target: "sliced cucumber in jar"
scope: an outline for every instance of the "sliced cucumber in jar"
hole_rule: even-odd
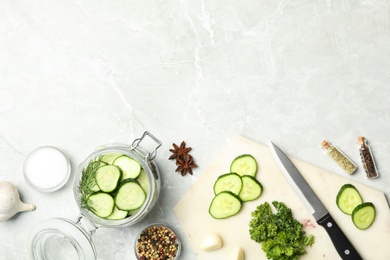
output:
[[[232,162],[230,166],[230,172],[234,172],[240,175],[241,176],[245,175],[256,176],[257,171],[258,167],[257,163],[255,159],[252,155],[248,154],[243,154],[241,155],[236,157]]]
[[[118,208],[119,209],[123,210],[128,211],[134,210],[140,208],[144,203],[146,199],[146,194],[142,187],[135,181],[127,181],[119,187],[118,191],[115,197],[115,204]]]
[[[105,165],[98,168],[95,173],[96,183],[100,189],[102,191],[106,192],[110,192],[114,191],[117,187],[118,183],[121,179],[122,173],[119,167],[112,165]]]
[[[224,219],[232,216],[237,214],[241,209],[242,206],[242,202],[240,198],[235,194],[229,191],[222,191],[214,197],[210,205],[209,209],[209,213],[213,218],[218,219]]]
[[[150,188],[150,184],[147,174],[144,169],[141,169],[141,172],[137,179],[137,180],[146,193],[148,193]]]
[[[118,157],[113,161],[113,165],[115,165],[119,167],[122,171],[122,180],[129,179],[134,179],[138,177],[141,171],[141,165],[135,160],[125,155],[123,155]]]
[[[218,177],[215,183],[213,188],[214,190],[214,194],[216,195],[223,191],[228,191],[232,192],[237,195],[239,194],[242,188],[242,181],[240,176],[236,173],[228,173],[222,175]]]
[[[126,218],[128,214],[128,211],[124,211],[119,209],[115,206],[112,213],[107,217],[107,219],[114,220],[120,220]]]
[[[100,217],[105,218],[109,216],[113,211],[115,205],[113,197],[107,193],[102,192],[98,192],[89,196],[87,200],[87,207],[95,214]]]
[[[245,202],[250,201],[257,199],[261,195],[263,188],[262,184],[254,177],[249,175],[245,175],[243,176],[242,177],[242,181],[243,185],[242,189],[239,194],[240,199]]]
[[[122,154],[116,153],[108,153],[110,154],[106,154],[102,155],[101,160],[103,162],[107,164],[113,164],[114,160],[120,156],[122,156]]]
[[[374,204],[370,202],[365,202],[355,207],[352,213],[352,220],[355,226],[359,229],[364,230],[369,228],[373,223],[375,219],[376,215],[376,210]]]
[[[344,184],[340,189],[337,195],[336,200],[337,205],[342,212],[348,215],[351,215],[355,207],[363,203],[363,202],[362,198],[358,190],[351,184]]]

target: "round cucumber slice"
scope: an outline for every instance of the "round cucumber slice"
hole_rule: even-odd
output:
[[[128,211],[140,208],[142,206],[146,199],[146,193],[138,183],[134,181],[128,181],[130,182],[126,182],[122,185],[120,187],[115,197],[115,204],[117,208],[121,210]]]
[[[122,171],[122,180],[129,179],[134,179],[138,177],[141,172],[141,165],[135,160],[125,155],[123,155],[118,157],[113,161],[113,165],[115,165],[119,167]]]
[[[110,192],[114,190],[115,190],[122,175],[120,168],[116,166],[112,165],[103,165],[97,169],[95,175],[96,183],[100,189],[101,190],[105,192]]]
[[[237,195],[239,194],[242,188],[242,180],[240,176],[236,173],[228,173],[222,175],[218,177],[215,183],[213,188],[214,190],[214,194],[216,195],[223,191],[230,191]]]
[[[365,202],[355,207],[352,213],[352,220],[355,226],[359,229],[364,230],[369,228],[373,223],[375,219],[376,215],[376,210],[374,204],[370,202]]]
[[[256,176],[257,171],[258,167],[257,163],[255,159],[252,155],[248,154],[244,154],[237,156],[232,162],[230,166],[230,172],[234,172],[240,175],[241,176],[245,175]]]
[[[112,213],[107,217],[107,219],[114,220],[120,220],[126,218],[128,214],[128,211],[124,211],[119,209],[116,207],[114,207],[114,209]]]
[[[240,199],[245,202],[247,201],[251,201],[257,199],[261,195],[263,188],[262,184],[254,177],[249,175],[243,175],[242,178],[243,186],[241,191],[239,194]]]
[[[241,200],[238,196],[233,193],[229,191],[222,191],[214,197],[210,205],[209,209],[209,213],[213,218],[218,219],[222,219],[230,217],[237,214],[241,209],[242,205],[242,201]]]
[[[116,153],[108,153],[110,154],[106,154],[101,157],[101,161],[107,164],[112,164],[116,158],[119,158],[117,157],[122,156],[122,154]]]
[[[351,215],[355,207],[363,203],[363,201],[359,192],[352,184],[344,184],[340,189],[337,195],[336,201],[337,205],[341,211],[348,215]]]
[[[109,216],[113,212],[114,206],[114,200],[112,196],[107,193],[102,192],[98,192],[89,196],[87,200],[87,207],[94,213],[98,216],[104,218]]]

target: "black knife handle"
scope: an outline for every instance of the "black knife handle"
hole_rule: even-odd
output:
[[[348,259],[349,260],[357,260],[362,259],[358,252],[356,250],[342,231],[329,213],[328,213],[323,217],[317,221],[318,224],[325,228],[333,244],[341,258],[344,260]]]

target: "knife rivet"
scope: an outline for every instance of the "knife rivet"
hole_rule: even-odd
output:
[[[350,251],[348,249],[344,251],[345,255],[349,255],[350,253]]]
[[[332,223],[330,222],[328,222],[327,225],[329,228],[332,227]]]

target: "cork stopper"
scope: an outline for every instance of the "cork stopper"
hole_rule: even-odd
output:
[[[329,148],[330,144],[325,140],[323,140],[321,144],[325,149]]]
[[[358,142],[359,144],[363,144],[364,142],[364,136],[359,136],[358,138]]]

